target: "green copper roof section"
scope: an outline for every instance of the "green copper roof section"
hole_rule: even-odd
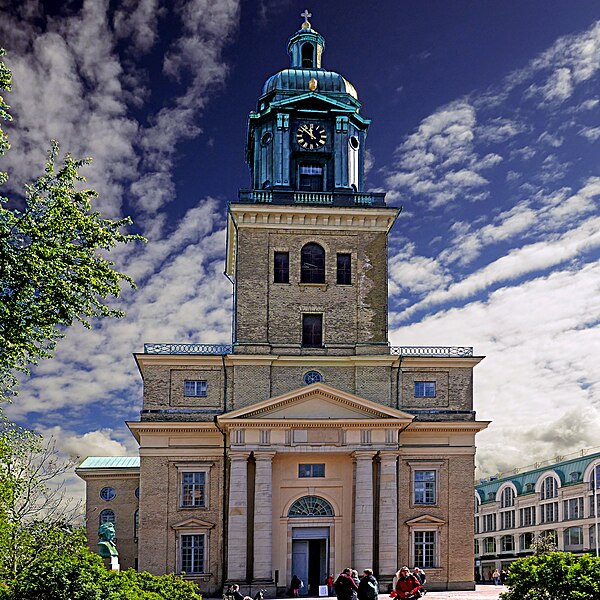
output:
[[[517,490],[518,495],[531,494],[540,476],[544,473],[551,471],[555,472],[558,476],[561,482],[561,486],[567,486],[583,482],[583,475],[586,469],[591,463],[600,458],[600,451],[586,456],[545,465],[522,473],[506,476],[481,483],[474,487],[479,494],[483,503],[495,501],[495,497],[498,490],[504,483],[510,482],[514,484]],[[494,496],[488,498],[491,493]]]
[[[358,95],[353,85],[341,75],[335,72],[322,69],[289,68],[283,70],[268,78],[263,87],[262,93],[263,95],[278,91],[292,91],[305,92],[309,90],[309,83],[311,79],[316,80],[317,84],[316,90],[322,93],[330,93],[349,94],[353,99],[358,99]]]
[[[139,457],[122,456],[104,457],[89,456],[79,465],[78,469],[97,469],[140,468],[140,461]]]

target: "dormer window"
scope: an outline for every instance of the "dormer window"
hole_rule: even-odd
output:
[[[302,45],[302,68],[314,68],[314,46],[310,43],[307,42]]]

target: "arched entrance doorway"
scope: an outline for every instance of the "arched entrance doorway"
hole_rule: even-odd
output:
[[[290,579],[294,574],[304,583],[304,587],[300,589],[300,595],[307,596],[318,596],[319,586],[324,585],[327,578],[330,561],[330,548],[331,528],[328,523],[334,515],[333,506],[326,500],[318,496],[304,496],[295,501],[291,506],[288,512],[288,518],[290,519],[292,539],[292,561]],[[298,526],[293,522],[298,519]]]

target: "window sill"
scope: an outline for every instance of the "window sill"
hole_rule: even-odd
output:
[[[318,283],[311,283],[299,282],[298,285],[301,288],[318,288],[327,289],[328,285],[326,282]]]

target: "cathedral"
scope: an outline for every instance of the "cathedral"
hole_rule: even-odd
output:
[[[233,287],[232,344],[148,344],[135,356],[143,381],[143,402],[139,421],[126,423],[139,445],[139,457],[88,457],[76,471],[86,483],[86,518],[90,548],[97,549],[99,524],[114,522],[121,565],[158,574],[177,573],[196,582],[206,596],[220,595],[226,583],[238,583],[246,595],[265,588],[267,598],[283,594],[294,574],[305,583],[299,594],[317,597],[328,576],[346,568],[373,569],[384,591],[401,564],[425,568],[429,589],[474,590],[474,435],[488,425],[475,419],[473,407],[473,369],[481,360],[470,347],[393,347],[388,343],[387,237],[400,211],[386,204],[384,193],[364,191],[365,147],[370,120],[363,116],[357,90],[342,76],[321,66],[326,41],[312,26],[305,11],[302,26],[287,42],[290,66],[267,79],[247,126],[246,157],[251,173],[251,186],[228,204],[226,274]]]

